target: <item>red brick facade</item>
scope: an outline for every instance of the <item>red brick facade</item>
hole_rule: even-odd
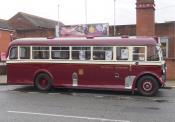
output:
[[[55,27],[57,23],[57,21],[52,20],[36,16],[20,12],[18,13],[9,20],[9,22],[13,27],[14,29],[15,27],[16,32],[16,36],[17,38],[32,37],[51,37],[55,36]],[[60,22],[60,26],[64,24]]]
[[[1,30],[0,28],[0,52],[6,52],[10,41],[11,40],[10,33],[11,35],[11,31],[5,30]]]
[[[15,32],[17,32],[16,35],[17,38],[23,38],[38,37],[53,37],[55,34],[55,29],[37,29],[35,30],[25,30],[21,31],[19,30]]]
[[[136,24],[137,22],[136,26],[137,30],[136,28],[136,35],[139,36],[154,36],[155,34],[155,15],[154,0],[137,0],[136,7]]]
[[[159,37],[166,36],[168,37],[169,41],[169,47],[168,54],[168,58],[175,58],[175,22],[166,22],[168,23],[164,23],[156,24],[155,27],[156,28],[155,35]]]

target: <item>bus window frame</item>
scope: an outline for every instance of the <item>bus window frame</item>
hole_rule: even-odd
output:
[[[31,59],[31,46],[27,46],[23,45],[25,46],[18,46],[19,48],[19,55],[18,56],[20,60],[27,60]],[[20,51],[21,47],[29,47],[30,51],[29,50],[30,53],[29,58],[21,58],[21,49]]]
[[[14,46],[10,47],[8,54],[7,60],[19,60],[19,46]],[[11,50],[14,48],[17,48],[17,56],[16,57],[18,58],[10,58],[11,54]]]
[[[132,46],[132,61],[135,62],[146,62],[147,60],[146,56],[147,58],[147,46]],[[139,57],[140,54],[138,53],[133,53],[135,47],[141,48],[139,47],[144,48],[144,60],[134,60],[133,57],[134,54],[138,54]],[[142,55],[143,54],[141,54],[141,55]]]
[[[106,62],[114,61],[114,51],[116,46],[92,46],[92,60],[95,61],[103,61],[101,62],[108,61]],[[105,49],[101,50],[95,50],[96,51],[100,51],[98,52],[104,51],[105,54],[106,52],[107,51],[112,51],[112,56],[111,60],[106,60],[106,56],[105,58],[106,54],[104,57],[104,60],[95,60],[94,58],[94,47],[104,47],[102,48],[108,47],[113,49],[109,50],[103,50]]]
[[[115,51],[116,55],[115,53],[116,57],[115,55],[115,61],[123,62],[127,61],[125,62],[133,61],[132,56],[132,47],[134,46],[115,46]],[[126,60],[124,60],[120,59],[122,60],[117,59],[117,48],[119,47],[127,47],[128,49],[128,59]]]
[[[70,59],[70,48],[72,46],[50,46],[50,59],[53,60],[66,60]],[[63,52],[64,51],[68,52],[69,55],[68,58],[53,58],[52,53],[53,52],[55,51],[58,51]],[[53,50],[52,48],[54,47],[60,47],[60,48],[64,47],[68,47],[69,49],[67,50],[60,50],[62,49],[58,50]]]
[[[49,60],[51,56],[50,55],[51,49],[50,51],[50,46],[31,46],[32,50],[31,49],[32,52],[32,60]],[[47,52],[48,51],[48,58],[34,58],[33,55],[34,57],[33,52],[33,51],[36,52],[34,51],[39,51],[44,52],[42,51]],[[33,47],[48,47],[48,50],[37,50],[33,50]]]
[[[73,61],[86,61],[91,62],[89,61],[100,62],[113,62],[111,61],[120,62],[158,62],[162,61],[161,57],[161,53],[160,46],[154,46],[157,50],[157,55],[159,56],[159,60],[148,61],[147,59],[148,49],[149,46],[63,46],[55,46],[39,45],[33,46],[19,45],[15,45],[11,47],[10,47],[8,55],[7,60],[61,60],[68,61],[66,60]],[[94,47],[106,47],[113,48],[109,51],[112,51],[112,59],[110,60],[94,60],[93,56],[94,52]],[[90,49],[84,51],[90,51],[90,59],[81,60],[79,59],[72,59],[72,47],[89,47]],[[69,58],[65,59],[53,59],[51,56],[52,51],[52,47],[70,47],[68,48],[70,49],[65,51],[69,51]],[[145,49],[144,56],[145,60],[133,60],[133,48],[136,47],[143,47]],[[120,47],[124,47],[128,48],[128,60],[118,60],[117,57],[117,48]],[[30,49],[30,58],[28,59],[24,59],[20,58],[20,48],[22,47],[29,47]],[[48,58],[39,58],[37,59],[33,58],[33,52],[35,52],[36,51],[48,52]],[[13,48],[16,47],[17,49],[17,58],[13,59],[10,59],[10,56],[12,48]],[[49,49],[47,50],[33,50],[33,47],[46,47]],[[105,50],[98,50],[100,51],[104,51],[105,53]],[[79,51],[77,50],[76,50],[74,51]]]
[[[71,52],[70,56],[71,54],[70,60],[73,61],[90,61],[92,56],[91,54],[91,50],[92,46],[68,46],[72,48],[69,48],[69,49]],[[72,58],[73,56],[72,57],[73,51],[79,51],[77,52],[84,51],[85,51],[85,53],[89,51],[90,51],[90,58],[88,59],[86,59],[86,55],[84,60],[79,59],[81,58],[77,59],[74,59]],[[72,49],[75,47],[81,47],[81,48],[85,47],[86,48],[87,47],[91,49],[87,50],[76,50]],[[80,54],[79,53],[79,55],[80,55]]]

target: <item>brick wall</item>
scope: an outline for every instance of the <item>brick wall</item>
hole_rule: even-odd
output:
[[[25,30],[21,31],[17,30],[16,33],[16,37],[19,38],[34,37],[53,37],[55,34],[55,30],[53,29],[37,29],[33,30]]]
[[[6,52],[10,41],[11,39],[10,34],[12,33],[10,31],[2,30],[0,30],[0,52]]]
[[[16,15],[9,20],[9,22],[13,27],[14,28],[17,30],[18,30],[33,29],[37,27],[33,26],[33,24],[29,21],[19,14]]]
[[[175,31],[174,33],[175,26],[174,22],[171,22],[167,23],[162,23],[156,24],[155,29],[156,27],[156,34],[154,35],[162,37],[163,36],[164,36],[168,37],[169,41],[169,47],[168,54],[168,58],[175,58],[175,48],[174,50],[175,46]]]
[[[168,80],[175,80],[175,59],[166,59],[167,68],[167,72],[166,75]]]
[[[136,28],[136,35],[139,36],[154,36],[155,34],[155,14],[154,10],[155,12],[154,5],[154,0],[137,0],[136,7],[136,24],[137,22],[136,26],[137,30]]]
[[[116,36],[128,35],[129,36],[135,36],[136,34],[136,25],[119,25],[115,27],[116,28]],[[114,28],[112,25],[111,27],[110,25],[109,30],[109,36],[113,36],[114,32],[113,34]]]

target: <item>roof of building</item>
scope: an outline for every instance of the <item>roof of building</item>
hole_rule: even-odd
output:
[[[7,20],[0,19],[0,30],[14,30],[10,25]]]
[[[11,24],[13,25],[15,29],[18,29],[23,30],[27,29],[27,27],[25,28],[18,28],[18,26],[16,26],[12,23],[11,23],[11,19],[12,20],[16,19],[18,22],[19,16],[23,18],[32,24],[33,28],[45,28],[50,29],[55,28],[55,26],[58,22],[54,20],[48,19],[41,17],[25,13],[21,12],[19,12],[9,20]],[[60,26],[65,25],[61,22],[59,22],[59,24]]]
[[[154,38],[142,37],[126,38],[108,37],[97,37],[93,38],[55,38],[51,39],[43,38],[23,38],[15,40],[11,42],[11,45],[33,45],[46,46],[50,45],[59,46],[59,45],[62,46],[140,46],[157,45],[157,43],[155,39]]]

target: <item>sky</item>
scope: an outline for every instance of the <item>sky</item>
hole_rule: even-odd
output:
[[[42,17],[55,20],[59,20],[58,19],[66,25],[82,24],[86,24],[86,17],[87,17],[87,24],[96,23],[108,23],[113,26],[114,22],[114,0],[87,0],[87,15],[85,14],[85,2],[86,0],[0,0],[1,5],[0,10],[0,19],[4,19],[7,20],[14,16],[17,12],[22,12]],[[135,6],[136,0],[116,0],[115,5],[115,24],[117,25],[135,24],[136,22],[136,13]],[[155,0],[156,5],[156,9],[155,14],[156,15],[155,20],[157,23],[169,21],[175,21],[175,0]],[[59,16],[58,18],[58,14],[59,12]]]

